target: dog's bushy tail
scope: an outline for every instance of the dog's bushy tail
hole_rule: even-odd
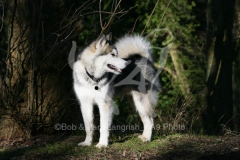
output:
[[[123,58],[125,59],[137,54],[148,59],[149,61],[153,62],[153,61],[151,53],[151,49],[150,42],[149,42],[144,38],[138,35],[125,35],[125,36],[119,39],[115,44],[116,47],[118,51],[119,57]]]

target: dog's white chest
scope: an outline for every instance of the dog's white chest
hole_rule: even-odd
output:
[[[103,86],[98,86],[98,90],[95,89],[96,85],[92,85],[91,83],[87,83],[83,85],[83,84],[80,85],[76,83],[74,83],[74,88],[77,95],[81,102],[82,101],[88,101],[92,103],[96,103],[100,101],[103,101],[108,98],[111,98],[111,95],[107,94],[109,93],[109,84],[107,84]]]
[[[101,97],[107,94],[108,88],[108,84],[102,87],[98,87],[98,90],[97,90],[94,88],[98,85],[87,85],[81,86],[75,85],[74,87],[76,92],[77,89],[77,92],[82,92],[79,94],[91,97]]]

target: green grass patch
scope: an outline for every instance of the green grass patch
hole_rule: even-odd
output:
[[[44,143],[27,147],[11,148],[5,148],[0,150],[0,159],[10,159],[14,158],[21,159],[89,159],[154,159],[162,158],[169,159],[196,159],[204,157],[207,158],[213,156],[212,158],[216,158],[217,156],[239,158],[240,156],[240,151],[239,147],[240,141],[240,136],[230,136],[225,137],[213,136],[206,136],[173,134],[166,137],[155,138],[150,142],[144,143],[135,135],[116,137],[111,137],[110,145],[105,148],[99,149],[95,147],[96,141],[92,146],[86,147],[76,145],[80,142],[80,141],[78,136],[71,136],[67,138],[60,140],[59,138],[57,142]]]

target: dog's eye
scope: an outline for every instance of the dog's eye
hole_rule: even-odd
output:
[[[113,53],[110,55],[115,56],[115,54]]]

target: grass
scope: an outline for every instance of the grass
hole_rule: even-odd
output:
[[[30,143],[27,145],[22,144],[14,147],[3,147],[0,151],[0,159],[87,159],[156,159],[211,159],[223,157],[225,159],[231,158],[232,159],[240,159],[240,136],[207,136],[197,135],[176,134],[165,137],[155,138],[150,142],[144,143],[134,135],[118,137],[111,137],[110,145],[106,148],[99,149],[95,148],[96,143],[89,147],[80,147],[76,144],[81,141],[82,138],[78,136],[72,136],[61,138],[57,137],[53,138],[51,137],[49,141],[44,141],[45,138],[37,141],[39,143]]]

